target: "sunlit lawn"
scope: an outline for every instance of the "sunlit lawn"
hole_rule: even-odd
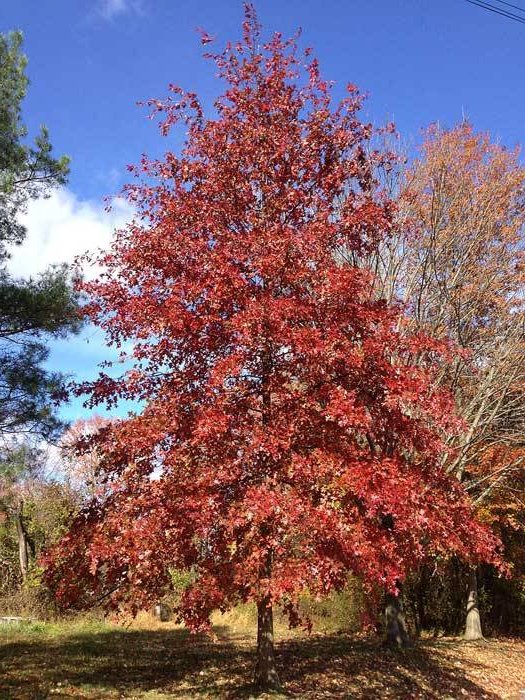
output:
[[[143,698],[158,700],[162,698],[249,697],[254,647],[253,637],[225,625],[215,626],[216,639],[191,635],[172,623],[143,623],[127,628],[101,623],[28,624],[22,627],[4,626],[0,634],[0,699],[89,698]],[[289,695],[303,698],[520,698],[519,689],[525,686],[525,643],[513,640],[492,640],[484,643],[468,644],[452,639],[423,640],[405,652],[388,651],[377,638],[363,638],[342,634],[290,636],[277,643],[277,654],[282,680]]]

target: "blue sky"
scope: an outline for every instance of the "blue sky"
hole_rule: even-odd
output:
[[[142,152],[157,153],[173,144],[161,138],[136,101],[165,95],[169,81],[197,91],[208,105],[221,87],[215,82],[213,66],[201,58],[202,48],[195,29],[201,26],[217,37],[217,45],[239,36],[243,2],[236,0],[46,0],[1,0],[0,30],[23,29],[31,84],[25,104],[25,119],[32,131],[42,122],[48,124],[56,151],[72,156],[72,171],[68,188],[47,203],[35,205],[27,215],[29,235],[23,256],[14,261],[14,271],[23,275],[36,271],[38,266],[108,242],[112,227],[121,224],[130,213],[124,205],[108,216],[104,211],[102,196],[116,192],[126,179],[125,164],[136,161]],[[436,120],[450,127],[466,115],[478,129],[490,131],[495,139],[512,146],[525,140],[525,26],[483,10],[461,0],[260,0],[255,5],[266,32],[278,30],[291,35],[299,26],[303,29],[301,44],[313,47],[325,77],[336,81],[336,92],[352,81],[369,94],[364,116],[378,123],[393,119],[404,139],[416,139],[421,128]],[[108,356],[100,332],[90,329],[78,340],[53,346],[50,365],[83,378],[94,374],[97,362]],[[61,409],[66,418],[73,419],[84,413],[78,401]]]

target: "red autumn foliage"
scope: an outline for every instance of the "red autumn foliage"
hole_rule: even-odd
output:
[[[197,96],[173,86],[167,100],[149,102],[165,136],[181,121],[188,133],[180,156],[168,151],[162,160],[143,159],[126,194],[138,211],[137,219],[116,234],[111,250],[97,261],[106,269],[99,280],[82,285],[90,300],[85,311],[115,345],[132,342],[134,367],[116,380],[105,375],[76,389],[90,394],[91,405],[126,398],[144,402],[140,414],[112,423],[95,438],[108,488],[80,514],[66,538],[48,554],[46,578],[64,604],[83,606],[102,598],[107,606],[137,608],[150,605],[168,585],[170,569],[190,569],[195,580],[182,597],[180,615],[195,630],[206,626],[212,608],[225,609],[239,601],[267,599],[285,606],[293,618],[296,596],[306,587],[319,595],[344,586],[349,571],[389,589],[423,558],[452,552],[469,560],[494,560],[495,539],[474,518],[461,486],[441,469],[442,433],[456,428],[451,397],[435,389],[434,378],[442,347],[431,339],[399,333],[399,309],[373,299],[371,272],[344,262],[345,254],[373,249],[390,232],[392,208],[374,180],[374,169],[390,156],[373,148],[374,129],[358,119],[362,96],[350,85],[347,97],[334,106],[330,84],[321,78],[316,60],[299,54],[296,43],[277,34],[261,48],[256,17],[248,7],[242,41],[212,57],[227,88],[215,104],[215,115],[206,119]]]

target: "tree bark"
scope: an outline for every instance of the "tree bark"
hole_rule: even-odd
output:
[[[419,637],[423,629],[426,629],[427,623],[426,607],[425,592],[429,584],[427,567],[424,565],[420,568],[417,589],[416,608],[417,626],[418,628],[417,633]]]
[[[255,672],[254,684],[259,690],[268,691],[277,691],[281,689],[281,686],[275,663],[274,646],[273,619],[273,610],[269,597],[265,597],[258,605],[257,662]]]
[[[467,605],[466,624],[465,628],[464,639],[470,641],[478,640],[483,638],[478,602],[477,572],[475,567],[471,567],[469,574],[468,596]]]
[[[25,581],[27,577],[29,562],[29,547],[28,540],[23,521],[23,503],[21,500],[15,513],[15,520],[17,532],[19,555],[19,563],[22,580]]]
[[[404,615],[402,599],[401,598],[401,592],[396,596],[392,594],[387,594],[385,610],[386,634],[386,643],[390,646],[394,646],[399,648],[403,648],[410,645],[411,641],[408,632]]]

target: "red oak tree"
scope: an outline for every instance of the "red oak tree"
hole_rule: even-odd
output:
[[[116,233],[111,250],[98,260],[105,270],[98,281],[85,283],[90,319],[104,328],[110,344],[134,343],[133,368],[117,379],[104,375],[77,390],[90,393],[90,404],[133,398],[144,403],[140,413],[111,424],[95,438],[108,488],[80,514],[71,532],[49,556],[47,578],[65,605],[88,605],[102,598],[107,606],[134,610],[151,604],[168,585],[170,569],[189,569],[194,580],[181,597],[179,615],[193,629],[206,628],[211,611],[253,599],[258,604],[257,684],[268,688],[279,685],[273,657],[272,605],[283,605],[294,622],[298,595],[306,588],[320,596],[345,585],[349,571],[390,590],[420,558],[449,551],[471,559],[492,557],[494,540],[474,519],[459,484],[441,469],[442,431],[455,428],[451,398],[434,388],[436,358],[444,348],[428,339],[398,332],[399,310],[373,298],[371,272],[344,263],[344,252],[371,249],[390,232],[392,208],[374,180],[374,168],[390,156],[369,149],[375,131],[357,118],[362,99],[355,87],[334,107],[330,85],[320,77],[316,60],[299,54],[295,40],[283,40],[278,33],[262,47],[254,11],[247,6],[242,40],[212,57],[227,88],[207,119],[196,95],[172,86],[169,99],[149,102],[165,136],[178,121],[187,127],[186,142],[179,155],[168,151],[162,161],[143,158],[126,193],[140,214],[127,228]]]

